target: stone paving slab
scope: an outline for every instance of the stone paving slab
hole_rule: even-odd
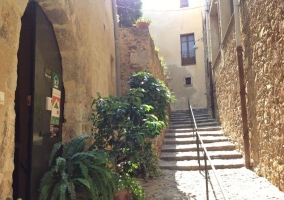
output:
[[[141,185],[144,187],[147,195],[146,200],[202,200],[206,199],[206,192],[204,172],[194,171],[185,171],[163,170],[164,175],[154,180],[147,182],[140,180]],[[278,190],[278,188],[274,186],[264,178],[258,176],[253,172],[244,168],[236,169],[228,169],[216,170],[228,199],[233,200],[284,200],[284,193]],[[211,170],[210,171],[211,182],[209,186],[209,200],[220,200],[224,199]]]

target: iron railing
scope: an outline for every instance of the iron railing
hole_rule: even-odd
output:
[[[207,150],[203,142],[199,133],[198,134],[198,130],[195,118],[193,112],[192,107],[188,98],[188,106],[189,112],[191,119],[191,123],[193,130],[193,136],[195,133],[197,149],[197,154],[199,167],[199,171],[201,171],[200,156],[200,148],[203,148],[203,155],[205,172],[206,190],[206,196],[207,200],[209,200],[209,195],[208,184],[210,177],[209,177],[207,161],[208,160],[214,175],[219,186],[224,199],[226,200],[228,199],[225,193],[221,184],[220,183],[216,174],[216,170],[214,166]]]

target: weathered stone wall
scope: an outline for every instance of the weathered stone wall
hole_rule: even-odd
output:
[[[155,52],[154,44],[152,40],[148,29],[128,28],[120,28],[119,31],[120,60],[121,64],[121,90],[123,95],[129,90],[129,86],[127,83],[132,73],[146,70],[152,73],[153,76],[165,82],[165,76],[158,56]],[[162,147],[164,137],[165,129],[159,136],[153,140],[153,145],[156,152],[158,156],[160,155],[161,145]]]
[[[0,91],[4,93],[4,105],[0,105],[0,175],[0,199],[4,199],[12,193],[12,175],[14,168],[13,158],[14,156],[14,144],[15,122],[15,118],[14,103],[16,86],[17,76],[17,53],[19,42],[19,37],[21,25],[21,17],[29,0],[24,0],[19,3],[19,1],[13,0],[0,1],[0,48],[1,46],[0,55]]]
[[[238,70],[236,56],[235,40],[234,31],[234,24],[232,20],[227,33],[224,38],[222,51],[223,59],[221,58],[214,63],[214,77],[216,90],[215,97],[216,95],[217,104],[219,115],[218,117],[223,127],[225,135],[229,136],[231,140],[235,143],[238,150],[243,152],[242,127],[242,121],[241,116],[239,88]]]
[[[68,140],[76,134],[89,133],[91,125],[88,121],[92,99],[98,91],[104,96],[116,93],[115,61],[113,21],[111,1],[97,0],[98,1],[86,0],[82,1],[74,0],[65,1],[43,0],[38,0],[39,4],[42,8],[53,25],[62,58],[63,74],[63,79],[66,97],[65,102],[64,118],[66,119],[63,129],[63,140]],[[4,105],[0,105],[0,194],[0,199],[4,199],[12,194],[12,174],[14,167],[13,159],[14,155],[15,115],[14,106],[15,94],[17,79],[17,54],[19,42],[21,23],[21,18],[29,0],[0,0],[0,44],[1,48],[0,55],[0,91],[5,93],[5,100]]]
[[[251,134],[251,150],[254,170],[260,175],[265,177],[284,192],[284,100],[284,61],[283,57],[284,53],[284,2],[275,0],[270,1],[260,0],[252,0],[250,1],[242,1],[241,8],[244,51],[244,57],[247,69],[247,87],[249,123]]]
[[[119,28],[118,34],[119,39],[121,70],[121,89],[123,95],[129,90],[129,86],[127,82],[132,74],[132,73],[146,70],[152,73],[152,75],[161,80],[165,82],[165,76],[158,56],[155,52],[154,44],[149,32],[149,29],[145,28],[140,29],[136,28]]]
[[[245,77],[247,85],[247,106],[249,125],[251,159],[252,167],[260,176],[264,176],[281,190],[284,191],[284,123],[284,63],[283,59],[284,33],[284,1],[250,0],[252,1],[241,1],[240,9],[241,21],[242,41],[244,60]],[[240,101],[237,60],[236,59],[236,51],[233,22],[231,22],[225,39],[223,43],[221,60],[220,64],[216,64],[214,71],[217,101],[221,122],[226,134],[230,137],[240,151],[243,151],[242,126]]]

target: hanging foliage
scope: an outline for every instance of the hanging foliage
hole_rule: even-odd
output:
[[[141,10],[142,4],[141,0],[117,0],[117,12],[119,16],[119,23],[120,27],[132,27],[136,20],[142,16],[142,12]]]

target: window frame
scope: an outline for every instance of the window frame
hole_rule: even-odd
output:
[[[184,79],[184,85],[185,87],[189,87],[193,86],[192,77],[193,76],[188,75],[190,76],[185,76]],[[187,84],[187,80],[189,77],[190,81],[190,84]]]
[[[196,56],[195,49],[193,48],[195,45],[195,38],[194,33],[187,33],[189,34],[184,34],[180,35],[180,41],[181,57],[181,64],[182,66],[189,65],[195,65],[196,63]],[[185,37],[186,37],[186,59],[184,56],[183,45],[182,45],[183,43],[182,38]],[[189,44],[193,41],[193,45],[191,48]],[[188,37],[193,36],[193,40],[188,39],[190,38]],[[190,56],[192,54],[195,56]]]

